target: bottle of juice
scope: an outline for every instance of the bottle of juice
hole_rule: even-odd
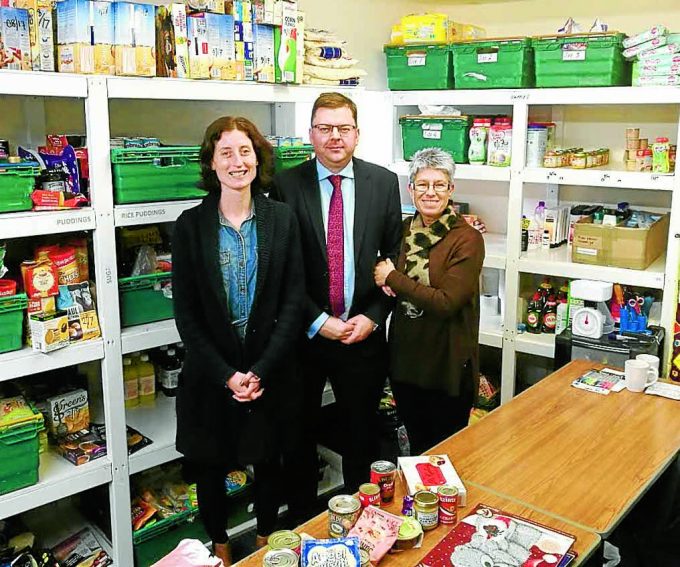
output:
[[[140,405],[148,406],[153,404],[155,400],[155,372],[153,364],[149,360],[149,355],[145,353],[140,355],[140,360],[137,366],[138,379],[139,401]]]
[[[124,403],[126,408],[136,407],[139,403],[138,376],[136,368],[132,364],[132,359],[126,356],[123,360],[124,399]]]
[[[179,375],[181,371],[181,364],[175,353],[174,348],[169,348],[167,352],[167,357],[162,361],[161,366],[160,378],[161,388],[164,394],[169,397],[175,397],[177,391]]]

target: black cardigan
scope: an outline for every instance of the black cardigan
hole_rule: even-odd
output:
[[[301,314],[304,295],[304,275],[297,223],[292,212],[287,206],[260,195],[254,197],[257,234],[258,262],[256,290],[243,345],[232,326],[218,258],[219,242],[218,195],[210,194],[198,207],[184,211],[177,221],[172,241],[173,263],[173,291],[176,325],[187,350],[177,396],[177,450],[192,460],[209,463],[232,464],[239,460],[239,442],[247,420],[248,438],[263,443],[255,452],[270,454],[277,444],[275,416],[285,412],[286,401],[295,372],[294,346],[301,327]],[[260,377],[264,393],[257,401],[240,403],[233,400],[225,382],[236,372],[252,371]],[[257,420],[251,419],[253,413],[257,413]]]

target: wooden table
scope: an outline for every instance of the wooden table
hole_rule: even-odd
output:
[[[601,364],[581,360],[572,362],[514,398],[476,424],[447,439],[429,452],[448,454],[465,484],[483,487],[607,537],[631,508],[669,465],[680,449],[680,403],[660,397],[625,391],[604,396],[571,387],[570,383],[590,368],[603,368]]]
[[[600,537],[596,534],[532,509],[525,505],[475,486],[467,485],[469,506],[459,509],[459,519],[471,511],[477,503],[482,503],[537,522],[557,530],[570,533],[577,538],[573,548],[579,555],[578,560],[571,565],[578,565],[588,558],[600,544]],[[414,567],[450,530],[451,526],[440,526],[434,530],[426,533],[421,548],[386,556],[380,563],[379,567]],[[294,530],[299,533],[306,533],[318,539],[328,538],[328,515],[325,511]],[[401,513],[402,498],[405,492],[403,481],[399,477],[396,482],[395,501],[386,510],[397,515]],[[238,567],[261,567],[266,548],[250,555],[238,563]]]

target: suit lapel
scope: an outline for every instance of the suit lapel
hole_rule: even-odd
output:
[[[355,159],[354,161],[355,191],[354,232],[353,236],[354,242],[354,249],[355,265],[357,264],[366,227],[371,206],[372,187],[370,181],[370,177],[360,161]]]
[[[266,197],[257,195],[254,199],[257,231],[257,242],[258,258],[255,294],[251,311],[254,311],[262,291],[270,262],[271,239],[274,228],[274,220],[272,212],[272,205]]]
[[[305,165],[310,164],[302,170],[302,184],[301,189],[305,205],[307,209],[307,218],[309,218],[313,229],[317,237],[319,245],[325,260],[327,260],[327,253],[325,232],[322,213],[322,208],[319,183],[316,167],[316,160],[309,160]]]

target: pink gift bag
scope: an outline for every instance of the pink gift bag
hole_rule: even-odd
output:
[[[223,567],[222,561],[216,557],[212,556],[208,550],[199,540],[191,539],[183,539],[172,552],[159,561],[152,565],[152,567]]]

